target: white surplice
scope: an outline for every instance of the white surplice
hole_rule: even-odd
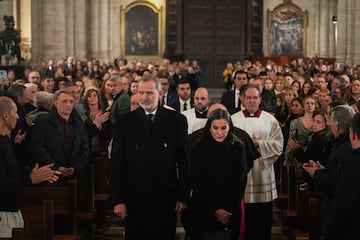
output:
[[[245,203],[255,203],[270,202],[277,198],[277,194],[274,169],[273,165],[282,153],[283,147],[283,137],[281,129],[277,120],[270,114],[262,110],[259,117],[245,117],[245,116],[242,110],[232,115],[232,119],[234,126],[244,130],[248,133],[250,137],[256,137],[259,146],[258,146],[261,157],[255,160],[253,168],[249,171],[245,195]]]

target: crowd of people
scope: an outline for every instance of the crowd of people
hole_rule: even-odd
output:
[[[223,73],[225,90],[219,102],[213,102],[208,90],[201,83],[201,70],[198,62],[189,60],[174,62],[164,59],[159,63],[135,61],[129,62],[121,55],[112,62],[102,64],[95,58],[83,62],[70,56],[55,62],[52,58],[46,63],[26,68],[22,79],[15,79],[15,72],[9,69],[6,81],[1,85],[0,116],[1,157],[0,164],[0,190],[17,189],[9,198],[0,198],[0,237],[8,237],[12,227],[22,227],[21,206],[21,189],[28,184],[62,185],[82,172],[93,156],[102,152],[109,152],[109,182],[110,204],[116,214],[125,219],[126,239],[145,239],[150,235],[165,240],[174,239],[176,223],[179,214],[188,239],[270,239],[274,202],[277,198],[274,165],[277,160],[286,166],[303,167],[307,173],[306,182],[298,186],[304,191],[312,190],[321,192],[325,198],[326,218],[325,235],[327,239],[349,239],[358,233],[359,200],[355,197],[360,188],[349,189],[348,182],[357,180],[352,166],[356,166],[360,135],[359,109],[360,105],[360,66],[338,68],[319,59],[312,59],[299,65],[296,59],[283,67],[269,61],[265,65],[247,60],[243,62],[228,63]],[[353,199],[343,199],[350,195]]]

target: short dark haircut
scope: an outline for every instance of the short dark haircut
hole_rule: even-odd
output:
[[[245,74],[248,78],[247,73],[247,72],[243,70],[237,70],[239,71],[235,71],[234,75],[234,79],[236,75],[239,74]]]
[[[46,79],[50,78],[54,79],[55,77],[55,76],[54,72],[50,71],[47,71],[45,75],[41,80],[42,81]]]
[[[17,84],[13,84],[12,87],[11,85],[7,91],[10,96],[17,101],[18,99],[18,97],[23,97],[24,95],[24,93],[26,89],[27,88],[23,85]]]

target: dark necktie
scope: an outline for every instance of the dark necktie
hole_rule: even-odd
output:
[[[154,114],[148,114],[147,117],[148,122],[148,126],[150,131],[151,132],[153,120],[154,120]]]
[[[183,109],[184,111],[187,110],[187,103],[185,102],[183,106]]]

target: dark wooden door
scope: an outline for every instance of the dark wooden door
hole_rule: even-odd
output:
[[[228,62],[235,62],[237,59],[243,61],[245,57],[250,57],[253,53],[253,38],[252,34],[253,22],[252,23],[253,7],[253,0],[184,0],[184,48],[185,58],[191,60],[198,60],[200,64],[202,75],[200,84],[207,87],[223,87],[223,82],[222,73]]]

